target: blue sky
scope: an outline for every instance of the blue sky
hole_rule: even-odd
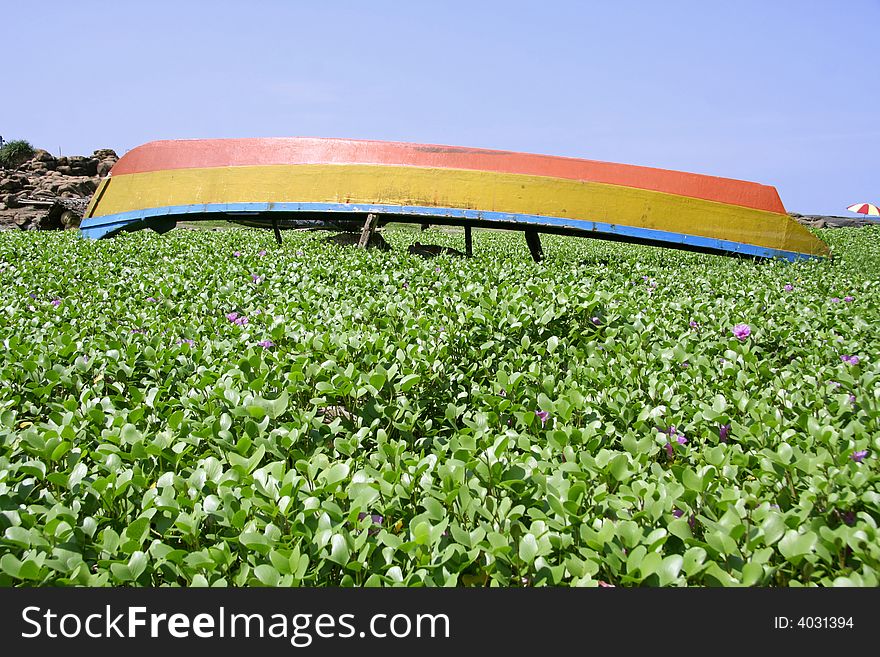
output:
[[[85,154],[106,146],[122,152],[153,139],[265,136],[321,136],[415,141],[545,153],[669,168],[775,184],[787,209],[798,212],[848,215],[844,207],[855,202],[880,200],[880,0],[812,1],[700,1],[446,2],[318,2],[102,2],[4,2],[0,14],[4,58],[0,136],[25,139],[56,154]]]

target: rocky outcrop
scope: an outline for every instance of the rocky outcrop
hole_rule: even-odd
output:
[[[819,215],[803,215],[796,213],[789,213],[790,216],[800,223],[806,226],[816,228],[858,228],[867,226],[880,224],[879,218],[871,218],[873,219],[854,217],[833,216]]]
[[[0,229],[57,229],[77,227],[89,199],[96,189],[101,179],[107,174],[119,158],[112,149],[98,149],[90,157],[80,156],[56,157],[47,151],[38,148],[28,160],[11,169],[0,168]]]

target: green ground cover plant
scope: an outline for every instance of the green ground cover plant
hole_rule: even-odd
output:
[[[835,261],[790,264],[741,260],[572,238],[545,237],[546,263],[531,263],[521,234],[476,232],[474,259],[421,259],[405,252],[413,238],[464,248],[460,234],[385,231],[395,250],[387,253],[337,248],[316,232],[289,232],[279,248],[270,233],[255,230],[142,232],[94,243],[70,233],[0,232],[0,585],[118,586],[548,586],[877,586],[880,569],[878,454],[880,447],[880,227],[818,232],[834,247]]]

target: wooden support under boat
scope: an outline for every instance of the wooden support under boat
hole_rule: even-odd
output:
[[[369,213],[363,227],[358,244],[358,247],[362,249],[366,249],[369,243],[370,238],[375,231],[378,219],[378,216],[372,213]]]
[[[472,227],[469,225],[465,225],[465,252],[467,257],[469,258],[473,256],[472,231]]]
[[[531,256],[535,262],[540,262],[543,260],[544,256],[539,234],[536,230],[526,230],[525,233],[526,240]]]
[[[280,245],[282,244],[282,239],[280,231],[278,224],[278,219],[274,215],[272,218],[272,224],[275,237],[277,244]]]

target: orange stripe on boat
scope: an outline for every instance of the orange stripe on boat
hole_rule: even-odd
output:
[[[126,153],[111,170],[113,176],[164,170],[220,167],[307,164],[364,164],[472,170],[548,177],[616,185],[712,201],[782,214],[786,211],[774,187],[739,180],[639,166],[563,157],[449,146],[321,138],[248,138],[162,141],[149,142]]]

